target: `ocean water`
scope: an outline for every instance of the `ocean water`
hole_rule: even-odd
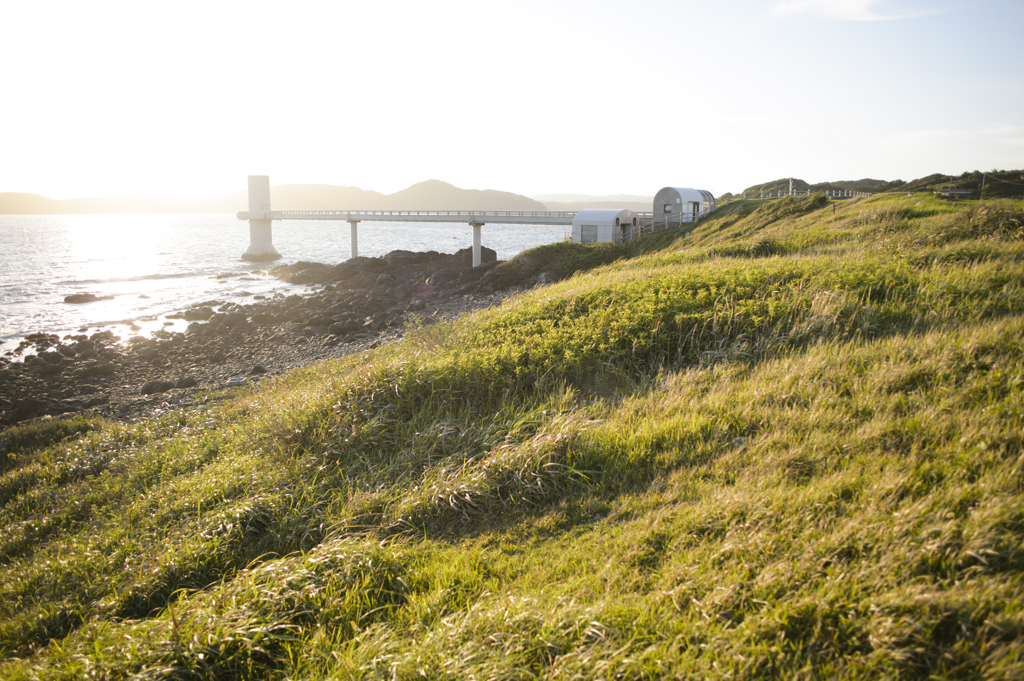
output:
[[[351,253],[349,223],[342,221],[274,221],[273,242],[283,258],[275,263],[248,263],[239,258],[249,244],[249,224],[230,215],[211,215],[90,215],[0,216],[0,353],[13,349],[26,334],[42,331],[63,335],[81,330],[111,329],[124,337],[151,332],[157,328],[183,329],[187,323],[165,319],[165,315],[190,307],[193,303],[210,300],[230,300],[239,302],[275,291],[301,290],[305,287],[289,285],[265,275],[268,269],[278,264],[312,261],[334,264],[347,259]],[[379,256],[396,249],[450,253],[472,245],[472,229],[466,224],[360,222],[359,226],[359,255]],[[481,242],[504,260],[534,246],[563,240],[566,226],[508,225],[484,225]],[[85,304],[65,304],[64,296],[86,292],[113,298]]]

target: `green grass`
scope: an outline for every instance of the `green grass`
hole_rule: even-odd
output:
[[[1024,237],[1018,204],[996,202],[966,207],[920,197],[855,198],[835,207],[815,197],[729,204],[686,235],[672,229],[623,246],[550,245],[530,251],[506,267],[561,280],[456,322],[411,330],[404,342],[349,359],[312,366],[221,401],[130,427],[80,419],[32,424],[5,432],[0,514],[0,678],[665,678],[1019,678],[1024,672]]]

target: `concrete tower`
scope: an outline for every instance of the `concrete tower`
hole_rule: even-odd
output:
[[[282,257],[272,243],[272,220],[268,219],[271,208],[269,176],[248,176],[249,223],[250,229],[250,244],[242,256],[243,261],[264,262],[276,260]]]

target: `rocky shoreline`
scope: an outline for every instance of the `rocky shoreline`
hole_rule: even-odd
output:
[[[429,324],[452,319],[467,311],[499,304],[510,288],[533,285],[535,277],[516,276],[519,270],[498,267],[495,251],[483,248],[483,266],[472,268],[469,248],[452,255],[395,251],[378,258],[355,258],[336,265],[305,262],[272,268],[269,273],[286,282],[308,286],[303,295],[254,296],[249,303],[208,300],[169,317],[191,321],[185,333],[157,330],[149,337],[119,338],[111,330],[65,335],[35,333],[27,336],[11,357],[0,357],[0,429],[35,418],[86,412],[126,422],[197,404],[200,391],[255,382],[319,360],[340,357],[403,338],[407,324]]]

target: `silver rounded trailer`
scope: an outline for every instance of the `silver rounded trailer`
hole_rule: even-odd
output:
[[[613,242],[618,244],[629,240],[633,230],[639,224],[633,210],[623,209],[585,209],[577,212],[572,221],[572,243],[594,244],[605,242]]]
[[[655,224],[662,222],[673,224],[695,222],[700,218],[717,209],[716,198],[709,191],[688,188],[666,187],[656,193],[653,204],[653,219]]]

